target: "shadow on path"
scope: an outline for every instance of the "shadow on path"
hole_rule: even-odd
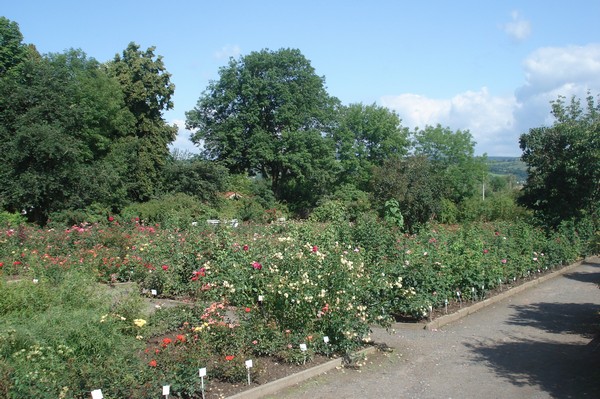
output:
[[[500,342],[467,344],[476,360],[483,361],[499,376],[518,386],[535,385],[555,398],[600,398],[600,305],[593,303],[551,303],[541,302],[525,305],[515,305],[511,307],[515,311],[507,321],[509,325],[528,327],[533,327],[547,333],[556,335],[541,335],[541,339],[536,339],[534,332],[531,338],[513,337],[507,336]],[[600,279],[600,273],[595,272],[587,273],[578,272],[565,274],[565,277],[581,282],[597,284]],[[588,266],[598,266],[598,263],[586,262]],[[583,343],[577,344],[578,339]]]
[[[531,326],[550,333],[559,334],[577,334],[583,337],[591,339],[595,337],[599,332],[600,320],[600,305],[592,303],[535,303],[530,305],[516,306],[511,306],[516,312],[507,321],[508,324],[523,326]]]
[[[465,345],[474,353],[475,360],[484,361],[491,367],[498,376],[505,379],[518,386],[536,385],[555,398],[600,398],[600,353],[593,353],[587,345],[581,345],[565,344],[557,342],[545,342],[522,340],[518,342],[504,342],[496,345],[482,344],[469,344]]]

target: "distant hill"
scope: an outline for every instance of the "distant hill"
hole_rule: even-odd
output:
[[[525,163],[521,161],[519,157],[505,157],[487,156],[487,163],[490,169],[490,173],[500,175],[515,175],[517,182],[521,183],[525,182],[527,175],[527,168]]]

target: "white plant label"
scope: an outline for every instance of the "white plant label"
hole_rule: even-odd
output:
[[[103,399],[103,395],[101,391],[101,389],[97,389],[92,391],[91,392],[92,399]]]
[[[258,297],[258,301],[261,302],[263,302],[264,298],[263,295],[259,295]]]
[[[325,343],[329,343],[329,338],[328,336],[324,336],[323,339],[323,340]]]
[[[207,375],[207,371],[206,368],[200,368],[199,371],[199,376],[201,377],[205,377]]]
[[[170,393],[170,385],[166,385],[162,387],[162,395],[169,395]]]
[[[301,351],[305,352],[303,351],[307,351],[307,345],[304,343],[299,345],[301,350]]]
[[[152,295],[155,296],[157,295],[157,291],[154,289],[152,289],[151,292]]]
[[[250,359],[245,361],[246,368],[248,368],[248,369],[252,367],[253,367],[253,361]]]

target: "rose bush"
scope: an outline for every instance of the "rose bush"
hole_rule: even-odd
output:
[[[322,223],[314,221],[264,225],[219,226],[203,225],[172,229],[146,225],[138,219],[124,221],[117,219],[63,229],[10,226],[0,232],[0,375],[4,376],[0,391],[7,396],[80,398],[91,388],[102,387],[105,397],[149,397],[160,388],[160,384],[170,384],[175,396],[190,397],[199,390],[198,367],[208,367],[210,378],[239,382],[246,377],[245,359],[255,358],[257,372],[261,356],[273,356],[284,362],[303,363],[316,354],[346,354],[364,343],[372,325],[389,326],[395,316],[427,317],[432,308],[442,307],[446,301],[481,300],[489,290],[570,262],[589,252],[589,228],[566,223],[550,235],[523,222],[430,227],[409,235],[367,213],[351,224],[344,220]],[[186,300],[189,304],[145,314],[140,296]],[[114,286],[122,282],[134,282],[140,290],[122,297],[98,288],[98,284]],[[29,367],[27,362],[42,353],[47,363]],[[45,376],[33,379],[32,372]]]

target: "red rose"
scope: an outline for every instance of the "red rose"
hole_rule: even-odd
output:
[[[226,361],[230,361],[234,359],[234,356],[232,355],[227,355],[225,358]]]
[[[152,360],[147,364],[151,367],[157,367],[157,361],[153,359],[154,360]]]
[[[169,265],[162,265],[162,269],[165,271],[167,271],[169,267],[167,266]]]

